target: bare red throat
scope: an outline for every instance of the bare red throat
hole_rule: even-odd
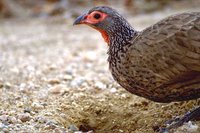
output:
[[[103,30],[93,26],[89,25],[90,26],[100,32],[105,42],[109,45],[109,37],[106,31]]]
[[[104,39],[104,40],[108,45],[109,43],[109,37],[106,31],[99,29],[97,29],[101,34]]]

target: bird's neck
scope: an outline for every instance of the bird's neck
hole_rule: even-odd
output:
[[[115,26],[117,27],[112,27],[112,30],[107,32],[109,33],[108,34],[109,42],[108,41],[109,48],[108,52],[109,58],[118,58],[119,53],[125,53],[127,48],[128,47],[132,44],[130,43],[132,39],[136,37],[138,35],[138,31],[134,30],[131,25],[127,22],[127,23],[120,24],[119,27]]]

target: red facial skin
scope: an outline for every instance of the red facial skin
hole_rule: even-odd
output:
[[[105,33],[107,32],[103,30],[95,27],[91,25],[96,24],[104,20],[108,15],[104,13],[97,11],[93,11],[93,12],[89,14],[84,17],[84,20],[81,21],[81,24],[87,24],[93,28],[99,31],[104,39],[104,40],[108,45],[109,43],[109,38],[107,33]],[[100,16],[99,20],[98,18],[97,20],[94,16],[96,15],[94,14],[99,14]]]

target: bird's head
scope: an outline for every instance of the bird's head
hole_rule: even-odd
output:
[[[83,24],[84,24],[88,25],[97,30],[101,33],[103,38],[104,38],[105,42],[107,42],[109,45],[110,37],[112,36],[118,32],[123,32],[123,30],[128,29],[129,29],[130,26],[130,30],[132,29],[131,27],[125,19],[113,9],[109,7],[103,6],[99,6],[91,9],[86,13],[80,16],[74,21],[74,25]],[[124,28],[126,29],[123,29]]]

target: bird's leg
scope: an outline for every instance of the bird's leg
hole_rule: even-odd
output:
[[[170,129],[176,128],[182,125],[186,122],[190,121],[191,120],[198,120],[200,117],[200,106],[188,112],[182,117],[173,119],[173,120],[167,122],[168,125],[170,125],[165,128],[161,128],[159,132],[161,133],[165,133],[169,132]]]

